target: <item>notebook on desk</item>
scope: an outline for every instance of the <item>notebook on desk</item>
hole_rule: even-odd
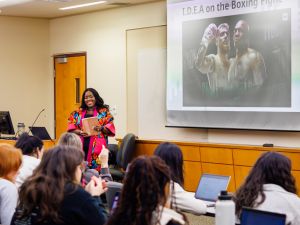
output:
[[[230,179],[230,176],[225,176],[209,174],[203,174],[200,179],[197,189],[195,193],[195,198],[203,200],[206,205],[211,207],[214,206],[219,194],[222,190],[227,190]]]
[[[253,209],[244,207],[242,208],[241,221],[241,225],[285,225],[286,217],[286,215],[282,214],[264,211]]]
[[[33,135],[38,137],[42,140],[52,140],[48,132],[45,127],[29,127],[30,130]]]

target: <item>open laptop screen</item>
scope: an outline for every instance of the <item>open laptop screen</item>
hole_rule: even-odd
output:
[[[227,190],[228,184],[229,184],[230,176],[226,176],[207,174],[203,174],[200,179],[195,195],[195,198],[208,201],[216,201],[221,190]]]
[[[243,208],[242,210],[241,221],[241,225],[285,225],[286,215],[282,214],[264,211],[247,208]]]
[[[51,138],[45,127],[29,127],[30,130],[33,135],[38,137],[42,140],[51,140]]]

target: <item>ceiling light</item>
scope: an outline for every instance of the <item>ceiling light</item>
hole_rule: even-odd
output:
[[[95,1],[97,2],[93,2],[84,4],[75,5],[61,8],[58,9],[60,10],[67,10],[79,8],[84,7],[95,5],[100,4],[106,3],[106,1]]]

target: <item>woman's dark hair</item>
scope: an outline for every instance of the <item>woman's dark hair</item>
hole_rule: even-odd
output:
[[[40,151],[43,147],[43,143],[41,139],[35,136],[31,136],[26,133],[23,133],[18,139],[15,145],[15,147],[21,149],[23,155],[30,155],[33,153],[39,148]]]
[[[262,204],[265,200],[265,195],[263,191],[263,184],[275,184],[280,186],[289,192],[293,193],[297,192],[295,184],[295,180],[291,172],[291,163],[290,159],[283,155],[279,153],[273,152],[267,152],[262,155],[256,162],[254,166],[250,172],[243,185],[237,190],[235,198],[236,198],[236,214],[240,217],[242,207],[253,207]],[[261,200],[257,203],[256,201],[259,196],[261,196]]]
[[[45,221],[50,220],[56,223],[61,222],[59,215],[60,204],[62,203],[65,193],[65,184],[71,184],[70,190],[74,191],[78,186],[75,181],[75,177],[77,166],[81,164],[84,158],[84,153],[77,148],[69,146],[57,146],[48,150],[43,156],[41,162],[30,177],[21,185],[19,192],[19,201],[17,209],[17,218],[28,218],[37,208],[39,211],[39,221]]]
[[[115,225],[119,224],[126,225],[146,225],[157,224],[160,218],[156,218],[157,221],[152,221],[152,216],[154,211],[158,210],[158,206],[164,206],[168,197],[165,192],[167,184],[170,184],[170,172],[168,166],[159,157],[155,156],[150,157],[140,156],[133,161],[130,165],[129,170],[126,176],[121,196],[114,214],[109,219],[107,225]]]
[[[98,108],[96,109],[105,108],[109,109],[109,106],[105,104],[104,105],[104,100],[101,98],[99,94],[95,89],[91,88],[87,88],[87,90],[86,88],[82,95],[81,104],[80,108],[85,109],[87,109],[88,108],[86,104],[85,103],[85,95],[87,91],[93,92],[92,93],[95,98],[95,106]]]
[[[177,145],[167,142],[164,143],[161,143],[156,149],[154,153],[154,155],[158,156],[165,161],[165,162],[169,167],[171,171],[171,180],[183,186],[184,182],[183,171],[183,155],[181,150]]]

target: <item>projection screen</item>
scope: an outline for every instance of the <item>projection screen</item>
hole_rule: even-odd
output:
[[[196,0],[190,1],[168,0],[167,4],[168,22],[167,77],[167,126],[186,127],[246,129],[300,131],[300,9],[300,2],[295,0]]]

